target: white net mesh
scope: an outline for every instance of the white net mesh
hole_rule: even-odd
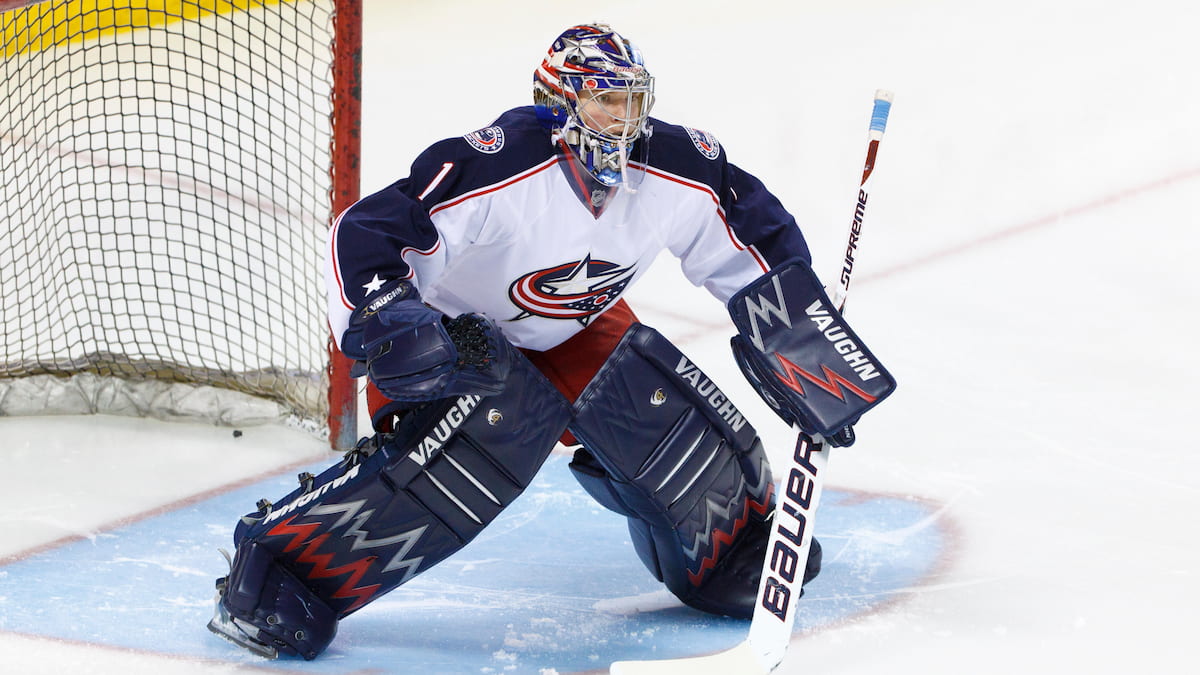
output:
[[[64,412],[17,381],[32,377],[65,387],[60,403],[94,380],[78,373],[127,379],[133,390],[151,388],[150,401],[166,399],[151,382],[187,383],[266,398],[279,410],[322,427],[327,417],[327,345],[320,270],[325,233],[329,220],[332,2],[164,2],[177,10],[100,10],[95,3],[55,1],[0,13],[4,63],[0,67],[0,297],[4,337],[0,359],[0,412],[28,414],[40,400],[50,412]],[[116,400],[106,383],[87,400]],[[157,414],[134,405],[118,404],[139,414]],[[248,406],[254,419],[264,414],[256,402]]]

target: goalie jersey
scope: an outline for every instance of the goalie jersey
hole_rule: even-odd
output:
[[[340,346],[352,310],[391,279],[409,278],[426,303],[450,316],[473,311],[491,317],[515,346],[543,352],[565,341],[614,304],[666,248],[680,259],[683,272],[693,284],[704,286],[723,303],[774,265],[794,257],[810,261],[809,250],[793,218],[759,180],[729,162],[716,139],[702,131],[652,120],[652,137],[637,140],[629,170],[636,192],[602,185],[577,171],[572,155],[559,151],[530,106],[509,110],[487,128],[434,144],[415,160],[409,176],[355,203],[340,215],[330,233],[326,270],[330,327]]]

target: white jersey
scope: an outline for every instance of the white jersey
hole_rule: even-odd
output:
[[[542,351],[566,341],[609,307],[641,277],[664,248],[678,257],[690,282],[704,286],[723,302],[770,267],[790,258],[810,259],[808,249],[793,219],[759,181],[728,162],[717,141],[707,133],[654,121],[644,160],[630,166],[637,192],[603,188],[579,173],[577,164],[552,143],[550,133],[537,122],[532,107],[510,110],[491,127],[433,145],[416,160],[409,177],[363,199],[345,211],[331,230],[326,269],[330,326],[340,345],[353,309],[390,280],[410,278],[427,304],[451,316],[473,311],[490,317],[515,346]]]

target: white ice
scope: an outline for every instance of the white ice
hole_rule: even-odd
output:
[[[612,2],[587,7],[520,0],[422,3],[367,0],[364,60],[364,193],[406,175],[409,161],[428,142],[486,126],[500,110],[527,102],[531,72],[554,34],[574,22],[606,20],[640,44],[658,81],[656,115],[715,133],[738,164],[758,175],[796,215],[810,241],[820,274],[832,278],[853,206],[874,89],[889,88],[897,95],[876,172],[848,316],[900,381],[899,391],[859,424],[859,443],[832,455],[829,485],[929,498],[945,505],[939,516],[959,534],[938,575],[881,610],[795,640],[780,673],[1104,673],[1193,672],[1188,641],[1200,626],[1200,547],[1194,540],[1200,496],[1200,448],[1189,422],[1198,402],[1200,278],[1190,265],[1200,250],[1200,102],[1197,4],[1180,0],[1098,3],[1079,0],[843,0]],[[235,439],[228,429],[95,417],[1,419],[0,559],[69,535],[87,537],[126,517],[322,455],[322,443],[293,430],[260,426]],[[666,260],[632,294],[635,309],[701,363],[750,415],[781,462],[790,438],[742,381],[727,353],[728,326],[722,307],[685,283]],[[252,669],[0,633],[0,670],[12,673],[234,673]]]

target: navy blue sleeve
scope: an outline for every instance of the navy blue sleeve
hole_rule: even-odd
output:
[[[811,263],[811,254],[801,230],[793,217],[759,179],[729,161],[724,148],[710,133],[653,120],[653,134],[648,140],[651,165],[685,178],[705,184],[714,192],[725,214],[726,221],[742,243],[755,247],[772,268],[791,258],[801,258]]]
[[[758,178],[728,162],[725,166],[725,188],[719,193],[727,222],[741,241],[756,248],[773,269],[790,258],[801,258],[811,265],[811,254],[801,230],[794,218]]]
[[[360,200],[341,215],[334,236],[334,261],[345,297],[355,306],[359,306],[373,288],[372,279],[390,280],[410,277],[412,272],[402,257],[404,250],[429,251],[438,244],[438,234],[424,206],[413,193],[412,183],[420,178],[415,164],[414,174]]]
[[[355,203],[342,214],[334,231],[333,264],[344,298],[357,307],[378,285],[371,281],[411,277],[413,272],[402,256],[406,253],[428,254],[439,246],[439,234],[429,214],[438,205],[484,187],[498,183],[550,157],[553,151],[548,134],[538,124],[531,105],[506,112],[493,125],[466,135],[439,141],[420,154],[412,165],[409,176]]]

